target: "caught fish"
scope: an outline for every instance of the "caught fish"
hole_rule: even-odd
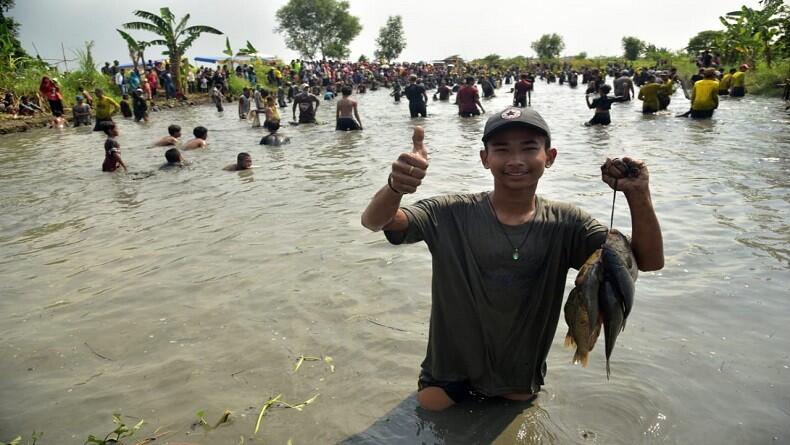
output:
[[[610,358],[618,335],[625,328],[626,320],[633,306],[635,290],[635,283],[638,273],[638,267],[627,237],[615,229],[611,229],[601,250],[602,278],[598,299],[600,311],[602,315],[605,339],[605,347],[607,380],[610,375]]]
[[[575,286],[571,291],[564,307],[565,319],[569,329],[565,339],[565,346],[576,346],[573,361],[587,367],[589,352],[593,350],[602,326],[604,331],[607,380],[610,375],[610,358],[619,333],[624,329],[627,318],[633,306],[638,268],[627,237],[614,228],[608,234],[605,243],[591,255],[580,269],[575,280]]]
[[[602,323],[602,319],[599,312],[599,288],[603,275],[601,259],[601,249],[594,252],[580,269],[575,282],[576,286],[570,293],[564,308],[565,320],[569,327],[565,340],[565,346],[577,346],[573,359],[573,363],[581,363],[585,368],[588,363],[589,352],[593,349],[599,335]]]

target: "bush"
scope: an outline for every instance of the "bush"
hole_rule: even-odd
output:
[[[745,81],[747,92],[753,94],[775,96],[781,96],[784,88],[777,85],[783,83],[790,77],[790,59],[780,60],[774,61],[772,68],[769,69],[765,63],[758,63],[754,70],[747,72]]]

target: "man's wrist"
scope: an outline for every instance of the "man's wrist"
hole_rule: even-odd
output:
[[[637,190],[631,190],[627,192],[624,192],[626,198],[630,206],[643,206],[652,207],[652,203],[651,196],[649,188]]]
[[[387,183],[388,187],[391,191],[399,196],[401,196],[405,193],[399,191],[393,186],[392,181],[392,179],[393,177],[391,173],[388,177]]]

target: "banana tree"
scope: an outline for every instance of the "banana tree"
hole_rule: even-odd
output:
[[[730,12],[719,19],[727,29],[727,34],[736,44],[736,50],[745,55],[749,55],[752,60],[760,51],[769,69],[773,62],[772,45],[780,32],[781,20],[777,13],[783,11],[784,7],[780,2],[768,2],[762,10],[755,9],[744,6],[739,10]]]
[[[150,43],[145,41],[137,41],[129,34],[121,30],[116,30],[126,42],[129,53],[135,70],[138,70],[138,60],[141,66],[145,67],[145,61],[144,52],[146,48],[150,46]]]
[[[220,35],[224,33],[212,27],[204,25],[186,26],[191,14],[187,14],[177,21],[175,17],[168,7],[160,8],[160,15],[140,10],[135,11],[134,15],[148,21],[130,22],[122,25],[127,29],[148,31],[158,35],[161,39],[151,40],[148,44],[165,46],[167,50],[162,53],[168,56],[170,61],[170,70],[177,88],[183,92],[180,64],[184,54],[203,33]]]
[[[248,41],[246,41],[246,47],[243,48],[238,51],[236,55],[239,56],[246,56],[254,58],[258,57],[257,56],[258,50]]]

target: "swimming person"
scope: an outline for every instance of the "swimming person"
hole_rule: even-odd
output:
[[[415,193],[426,178],[429,162],[422,128],[416,127],[412,136],[413,150],[400,154],[391,167],[386,184],[376,192],[361,217],[362,225],[373,232],[383,230],[387,240],[395,245],[425,242],[432,257],[432,301],[427,351],[418,380],[417,401],[424,410],[440,411],[475,395],[525,401],[535,399],[545,381],[547,357],[558,325],[568,269],[579,269],[590,255],[606,241],[608,228],[574,205],[550,200],[535,193],[546,169],[552,167],[558,152],[552,147],[549,126],[535,110],[510,107],[488,119],[485,125],[479,154],[482,166],[493,175],[493,191],[430,197],[402,206],[403,194]],[[640,271],[660,270],[664,263],[662,233],[651,201],[648,167],[637,159],[607,160],[601,168],[601,178],[608,186],[624,192],[631,212],[632,247]]]
[[[194,138],[187,142],[183,145],[182,149],[186,150],[197,149],[202,149],[207,148],[208,144],[206,141],[207,139],[208,129],[202,126],[198,126],[193,129]]]
[[[589,97],[589,94],[585,94],[585,98],[588,108],[595,109],[595,113],[592,119],[584,124],[585,126],[602,125],[609,125],[611,122],[610,111],[612,103],[619,102],[624,102],[629,100],[625,98],[616,96],[612,97],[607,96],[611,89],[610,85],[604,84],[599,88],[599,97],[594,99],[591,104]]]
[[[357,102],[351,99],[352,89],[350,86],[345,86],[341,89],[342,97],[338,102],[336,108],[336,130],[348,131],[351,130],[362,130],[361,121],[359,116]]]
[[[260,141],[259,145],[265,145],[278,146],[290,143],[290,138],[286,136],[283,136],[277,133],[280,127],[280,122],[267,122],[266,127],[269,132],[269,134],[263,137]]]
[[[230,164],[223,168],[223,170],[230,171],[248,170],[252,168],[252,159],[249,153],[242,152],[237,155],[237,162],[233,164]]]
[[[180,151],[176,148],[169,148],[165,153],[166,163],[160,166],[159,170],[169,170],[175,168],[183,167],[186,162],[182,156]]]
[[[173,125],[168,126],[168,135],[163,137],[153,144],[155,147],[160,146],[166,146],[175,145],[179,143],[179,139],[181,136],[181,127],[178,125],[173,124]]]
[[[54,111],[52,120],[50,122],[50,128],[57,129],[61,129],[66,126],[67,122],[63,115],[60,111]]]

